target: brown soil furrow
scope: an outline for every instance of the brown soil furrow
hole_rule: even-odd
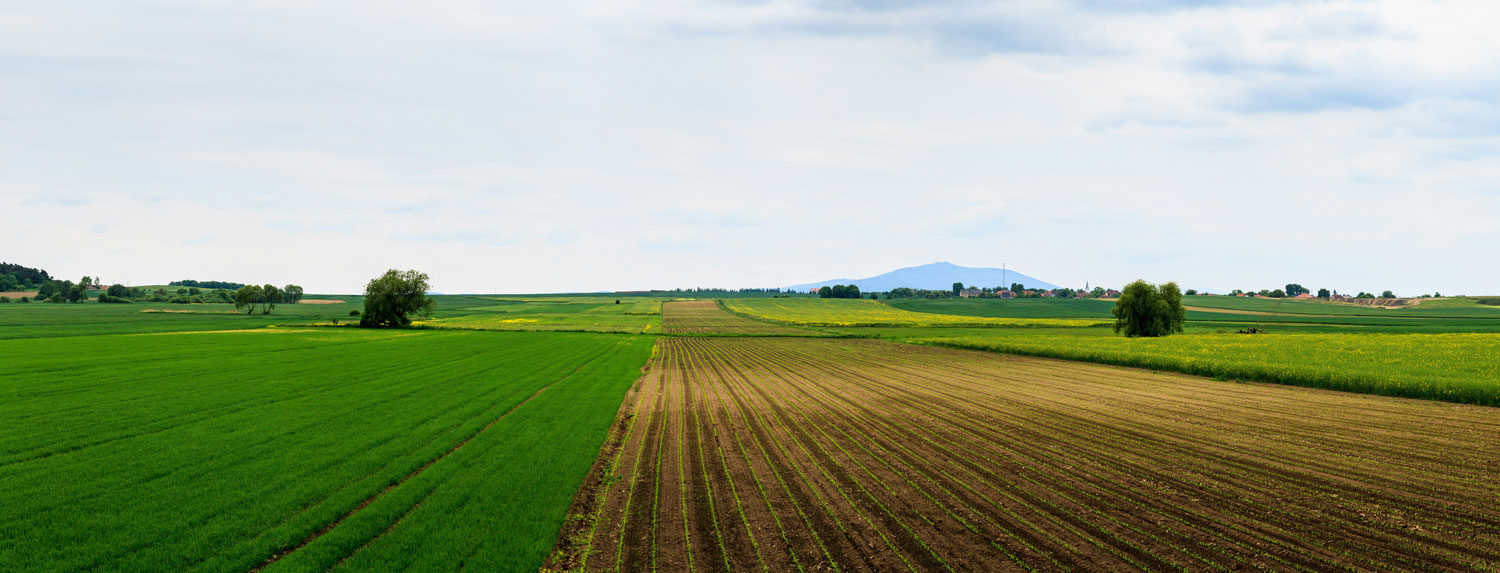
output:
[[[1500,486],[1492,477],[1500,466],[1500,410],[1255,384],[1237,384],[1123,368],[849,339],[685,337],[660,340],[662,368],[649,375],[665,391],[657,400],[638,400],[636,413],[677,421],[655,429],[664,438],[627,441],[621,454],[648,460],[631,480],[677,496],[670,504],[611,503],[600,527],[636,533],[598,539],[628,553],[656,550],[660,569],[870,570],[1244,570],[1483,570],[1500,568]],[[651,562],[597,560],[588,569],[651,569]],[[658,454],[667,463],[653,475]]]

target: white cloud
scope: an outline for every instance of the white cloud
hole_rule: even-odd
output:
[[[1315,2],[1102,1],[984,2],[663,2],[547,4],[447,3],[419,8],[394,2],[205,4],[188,2],[12,7],[0,14],[0,133],[0,252],[64,276],[93,274],[141,283],[193,278],[303,283],[316,292],[354,290],[386,267],[427,270],[442,291],[547,291],[791,284],[836,276],[861,276],[932,260],[1012,267],[1053,282],[1118,284],[1141,276],[1215,288],[1271,287],[1293,281],[1348,290],[1494,292],[1500,275],[1469,263],[1492,258],[1500,209],[1500,53],[1489,29],[1498,8],[1475,0],[1331,0]],[[1390,274],[1394,261],[1421,273]]]

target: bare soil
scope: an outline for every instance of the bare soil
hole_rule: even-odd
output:
[[[1104,366],[851,339],[680,337],[660,339],[660,355],[622,419],[623,437],[602,468],[613,468],[578,514],[598,512],[591,543],[566,564],[591,570],[1002,570],[1245,569],[1469,570],[1500,568],[1500,439],[1500,410],[1261,384],[1241,384]]]
[[[0,292],[0,296],[7,297],[14,300],[24,297],[29,298],[33,298],[38,295],[38,291],[8,291],[4,292]]]
[[[333,299],[302,299],[296,303],[299,304],[341,304],[346,302],[345,300]]]
[[[667,302],[663,304],[663,332],[670,334],[719,334],[816,336],[821,334],[811,330],[759,321],[732,314],[723,310],[715,301],[687,301]]]

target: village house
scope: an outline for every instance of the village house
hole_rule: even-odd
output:
[[[971,287],[962,290],[958,295],[962,298],[979,298],[982,293],[981,289]]]

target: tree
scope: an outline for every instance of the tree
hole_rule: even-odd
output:
[[[262,287],[254,285],[245,285],[236,290],[234,298],[235,309],[248,308],[247,314],[251,314],[263,296]]]
[[[1113,330],[1128,337],[1154,337],[1183,332],[1187,312],[1181,302],[1182,293],[1174,281],[1157,286],[1138,279],[1126,286],[1112,311],[1116,321]]]
[[[1090,295],[1095,298],[1100,298],[1104,297],[1107,293],[1103,287],[1096,286],[1090,291]]]
[[[298,304],[303,297],[304,293],[304,288],[297,285],[288,284],[283,288],[283,292],[285,299],[288,304]]]
[[[1187,296],[1196,296],[1199,292],[1195,289],[1187,289],[1184,294]]]
[[[1286,296],[1291,297],[1295,297],[1302,294],[1309,293],[1308,289],[1299,284],[1294,283],[1290,284],[1287,284],[1284,291]]]
[[[1283,298],[1288,295],[1281,289],[1276,289],[1272,291],[1267,295],[1273,298]]]
[[[1331,298],[1331,294],[1328,288],[1320,288],[1317,293],[1317,298],[1326,300]]]
[[[128,296],[130,290],[122,285],[117,284],[109,287],[107,294],[112,297],[118,297],[122,298]]]
[[[1390,290],[1386,290],[1381,293],[1381,298],[1397,298],[1395,294]]]
[[[430,315],[436,305],[435,300],[425,295],[430,288],[428,275],[411,269],[404,272],[392,269],[367,284],[363,311],[360,323],[361,327],[402,327],[411,324],[410,315]]]
[[[266,284],[261,287],[261,292],[262,314],[268,314],[275,308],[276,304],[283,302],[284,298],[283,292],[277,287],[270,284]]]
[[[830,286],[825,285],[818,289],[818,294],[820,298],[832,298],[833,291]]]
[[[1010,289],[1013,293],[1018,295],[1023,293],[1026,290],[1024,284],[1017,282],[1011,285]]]
[[[956,282],[952,284],[952,292],[954,296],[958,296],[963,289],[964,291],[964,284],[961,282]]]

